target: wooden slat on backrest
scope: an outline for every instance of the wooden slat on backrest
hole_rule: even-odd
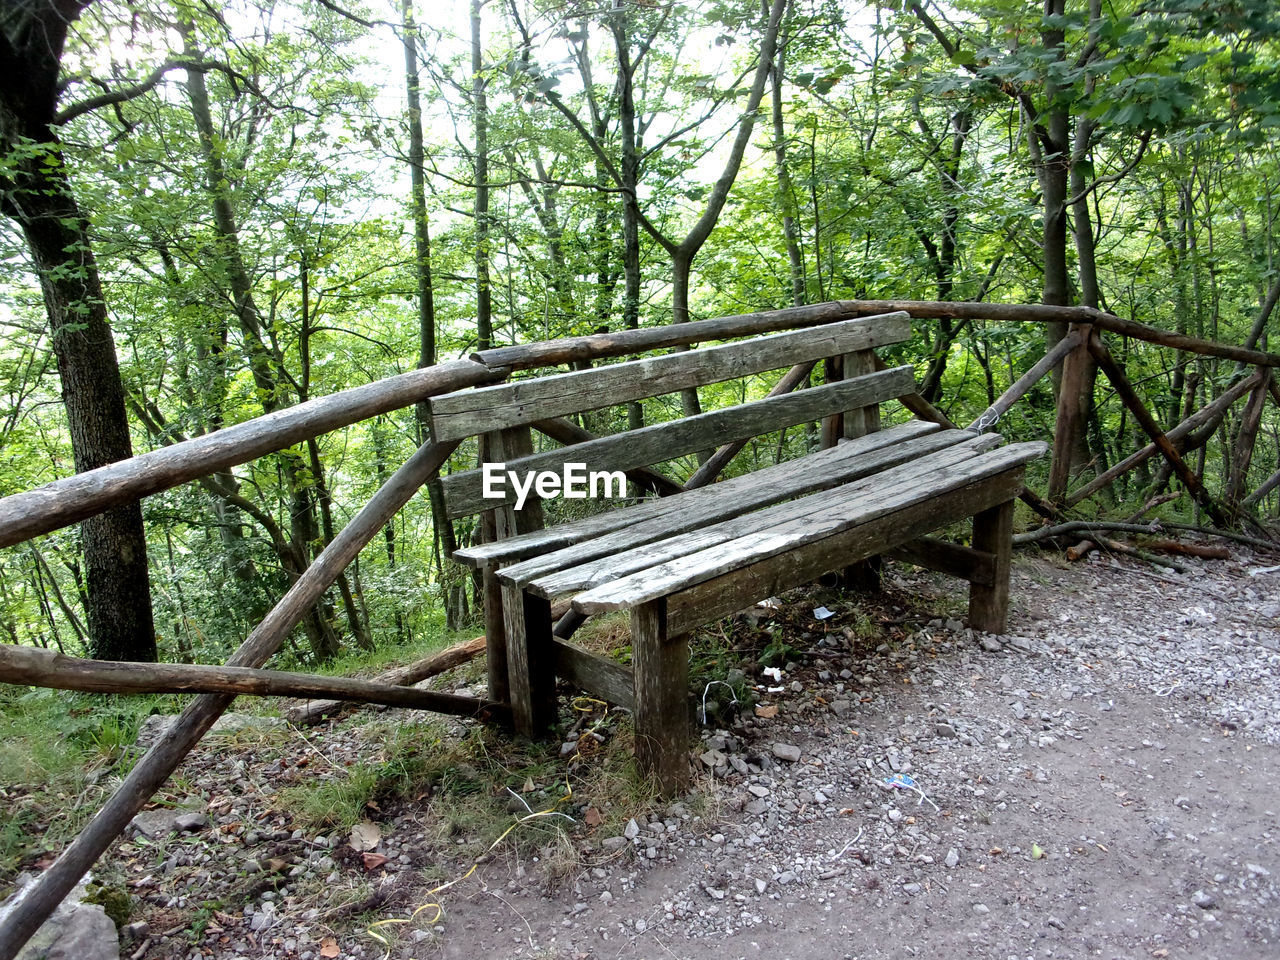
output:
[[[832,413],[898,397],[915,389],[913,367],[903,366],[788,394],[777,396],[526,456],[507,463],[504,468],[523,475],[530,471],[557,471],[565,461],[585,464],[588,471],[621,471],[657,463],[733,440],[756,436],[817,419]],[[443,480],[447,514],[452,518],[491,509],[516,499],[506,483],[506,498],[482,498],[482,471],[477,469],[454,474]]]
[[[906,340],[910,335],[909,314],[899,312],[755,338],[750,340],[610,365],[593,369],[543,377],[436,397],[429,402],[432,436],[437,442],[595,409],[827,357]]]

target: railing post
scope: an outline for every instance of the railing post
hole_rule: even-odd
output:
[[[1061,505],[1065,498],[1073,464],[1073,456],[1092,402],[1092,397],[1083,396],[1089,380],[1089,371],[1093,361],[1087,345],[1091,330],[1090,325],[1072,323],[1068,331],[1079,331],[1080,343],[1068,353],[1063,363],[1057,402],[1052,458],[1048,485],[1047,498],[1053,505]]]

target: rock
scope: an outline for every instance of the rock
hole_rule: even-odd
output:
[[[983,635],[980,640],[981,647],[984,651],[991,652],[1000,652],[1003,648],[1002,644],[996,638],[989,635]]]
[[[86,876],[75,888],[31,938],[17,956],[17,960],[119,960],[120,954],[116,927],[101,905],[82,903],[90,877]],[[12,910],[34,878],[25,874],[18,877],[16,894],[0,906],[0,922]]]
[[[990,911],[989,907],[983,903],[975,903],[972,908],[975,913],[981,915],[988,915]]]
[[[958,864],[960,859],[958,851],[954,848],[951,848],[946,855],[944,862],[945,866],[949,869],[954,869]]]
[[[210,821],[206,815],[199,813],[185,813],[176,817],[173,823],[174,828],[178,831],[184,833],[196,832],[209,826]]]
[[[169,836],[176,828],[176,822],[181,815],[182,811],[162,808],[142,811],[135,816],[131,822],[130,827],[135,833],[143,835],[151,839],[159,839]]]
[[[758,894],[763,895],[768,887],[767,881],[757,878],[754,882],[755,888]]]
[[[1191,806],[1190,798],[1186,796],[1178,796],[1173,801],[1174,805],[1184,810],[1189,810]]]
[[[1202,889],[1193,892],[1192,900],[1196,907],[1206,911],[1217,908],[1216,900],[1213,896]]]
[[[772,745],[772,753],[774,757],[784,761],[793,763],[799,761],[801,757],[801,751],[799,747],[791,744],[777,742]]]
[[[600,843],[603,850],[612,852],[616,852],[626,847],[629,841],[625,836],[616,836],[606,838]]]
[[[935,725],[934,731],[936,736],[949,739],[956,738],[958,735],[954,727],[947,723],[939,723]]]
[[[633,840],[640,834],[640,827],[636,820],[631,818],[624,829],[624,837],[629,840]]]

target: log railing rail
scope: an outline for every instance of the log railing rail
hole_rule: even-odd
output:
[[[838,301],[817,305],[496,348],[345,391],[0,499],[0,547],[15,545],[105,511],[355,423],[447,393],[506,381],[513,372],[833,323],[859,317],[905,310],[912,318],[1070,324],[1070,331],[975,420],[971,429],[987,430],[1045,375],[1067,359],[1087,349],[1152,440],[1151,445],[1052,505],[1025,488],[1022,497],[1044,515],[1068,523],[1061,513],[1151,455],[1162,454],[1200,504],[1220,525],[1229,526],[1280,484],[1280,471],[1247,496],[1243,484],[1264,395],[1280,404],[1280,390],[1270,370],[1280,366],[1280,355],[1245,347],[1172,333],[1086,307],[910,301]],[[160,673],[151,680],[111,681],[121,667],[27,657],[24,652],[0,651],[0,682],[56,686],[73,673],[96,689],[179,689],[199,692],[171,728],[138,763],[91,822],[0,922],[0,960],[11,960],[89,868],[197,744],[238,694],[293,690],[504,718],[509,704],[398,688],[385,680],[306,685],[307,679],[260,669],[372,537],[441,469],[459,441],[427,441],[381,488],[293,584],[225,665]],[[1099,335],[1100,331],[1182,351],[1235,361],[1237,379],[1220,397],[1169,431],[1162,430]],[[1249,416],[1231,457],[1236,467],[1231,503],[1216,503],[1183,458],[1178,446],[1216,428],[1233,403],[1250,394]],[[738,441],[724,445],[683,485],[645,467],[631,478],[663,494],[711,483],[742,447]],[[777,398],[808,385],[814,364],[806,361],[791,367],[770,394]],[[593,436],[569,421],[548,421],[534,426],[562,442],[588,442]],[[951,420],[915,392],[898,399],[919,418],[950,426]],[[571,632],[583,617],[572,614],[556,628],[557,637]],[[1070,453],[1055,448],[1055,462]],[[1271,542],[1263,537],[1241,538],[1256,543]]]

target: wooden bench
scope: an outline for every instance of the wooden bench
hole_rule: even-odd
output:
[[[447,513],[453,517],[493,510],[490,541],[458,551],[455,557],[484,571],[491,699],[510,702],[517,733],[543,735],[555,721],[557,676],[634,712],[638,760],[666,792],[679,790],[689,776],[688,634],[693,628],[819,576],[889,552],[970,581],[970,625],[990,633],[1005,631],[1013,509],[1025,463],[1044,453],[1043,443],[999,447],[1000,439],[915,420],[880,431],[878,403],[915,392],[911,367],[877,370],[872,348],[906,339],[911,331],[906,314],[887,314],[592,369],[513,382],[435,398],[429,403],[435,440],[482,435],[482,458],[518,472],[561,469],[565,462],[586,464],[591,471],[620,470],[641,486],[674,493],[546,528],[536,501],[514,510],[514,494],[485,499],[481,469],[466,471],[443,480]],[[842,379],[612,436],[584,439],[585,430],[553,418],[790,365],[794,381],[820,358]],[[825,449],[716,484],[702,468],[684,490],[648,468],[658,462],[820,420]],[[566,639],[587,616],[613,610],[630,610],[633,660],[630,668],[580,649]],[[924,538],[925,534],[972,516],[971,547]],[[550,435],[582,441],[533,453],[529,424]],[[555,625],[551,603],[567,597],[572,609]]]

